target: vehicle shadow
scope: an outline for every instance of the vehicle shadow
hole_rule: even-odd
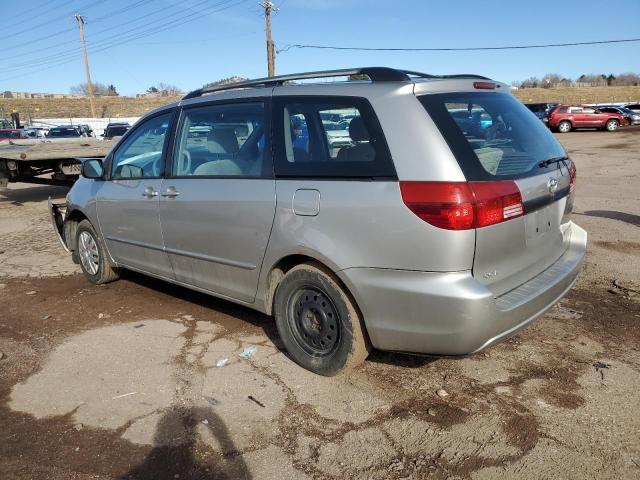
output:
[[[16,188],[14,187],[0,191],[0,202],[10,202],[19,205],[25,203],[46,201],[49,197],[54,198],[64,198],[69,190],[69,187],[44,185],[40,186],[36,186],[20,188]]]
[[[262,329],[267,337],[278,349],[283,351],[275,323],[272,317],[261,313],[257,311],[244,306],[200,292],[176,285],[142,274],[128,270],[123,270],[121,279],[127,280],[155,291],[196,305],[204,308],[214,310],[220,313],[251,324]],[[170,293],[168,293],[167,285],[171,286]]]
[[[248,480],[252,478],[240,452],[236,448],[223,421],[210,407],[176,407],[165,413],[159,422],[154,437],[154,446],[141,464],[132,468],[119,479],[122,480],[174,480],[174,478],[207,480],[244,479]],[[209,459],[206,463],[198,458],[199,445],[198,440],[199,436],[198,427],[206,429],[216,441],[220,449],[220,454],[214,456],[205,446],[203,454]]]
[[[278,350],[288,357],[288,353],[284,348],[281,341],[273,318],[244,306],[183,287],[171,284],[171,293],[167,294],[167,282],[142,274],[124,269],[122,273],[122,279],[130,281],[139,285],[193,304],[233,317],[238,320],[249,323],[262,329],[269,340]],[[408,368],[419,368],[445,357],[395,352],[389,352],[379,351],[374,349],[368,358],[370,362]]]
[[[617,220],[636,226],[640,226],[640,216],[638,215],[615,211],[605,210],[590,210],[583,213],[574,212],[574,214],[579,215],[610,219]]]

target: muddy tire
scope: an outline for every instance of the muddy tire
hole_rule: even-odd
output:
[[[88,220],[83,220],[78,225],[76,232],[76,250],[74,253],[86,278],[93,284],[101,284],[111,282],[119,278],[119,271],[109,264],[107,253],[103,243]]]
[[[610,119],[606,122],[605,129],[610,132],[616,131],[620,127],[620,123],[618,120],[614,119]]]
[[[571,131],[572,129],[572,124],[568,121],[562,121],[558,124],[557,129],[559,133],[567,133]]]
[[[350,294],[344,290],[339,281],[333,274],[321,265],[313,263],[305,263],[292,268],[285,276],[277,288],[274,303],[274,310],[277,328],[283,343],[292,359],[301,366],[317,374],[331,376],[354,367],[364,362],[371,350],[371,346],[366,335],[361,316],[355,303]]]

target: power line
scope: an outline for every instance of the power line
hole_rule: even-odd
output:
[[[201,18],[206,15],[223,11],[246,2],[248,0],[239,0],[234,3],[228,3],[232,0],[226,0],[216,4],[214,9],[210,10],[198,11],[192,14],[167,22],[156,27],[140,31],[137,27],[126,32],[134,32],[121,37],[122,33],[115,35],[104,40],[106,44],[96,43],[88,49],[90,53],[98,53],[140,38],[151,36],[193,21]],[[76,50],[59,55],[59,59],[55,57],[41,63],[41,65],[49,65],[44,67],[21,74],[1,78],[0,81],[5,81],[17,78],[21,78],[73,62],[77,53],[77,48]],[[118,38],[110,43],[109,42],[112,38]]]
[[[11,37],[14,37],[20,34],[33,31],[48,25],[55,20],[67,18],[73,13],[69,12],[56,17],[51,18],[44,22],[23,29],[6,36],[0,37],[0,41]],[[92,8],[99,4],[103,3],[101,0],[97,0],[86,6],[82,10],[87,10]],[[49,38],[56,35],[60,33],[59,32],[42,38]],[[3,48],[13,48],[12,46],[5,47],[3,44]]]
[[[231,0],[224,0],[204,8],[214,8],[214,10],[197,11],[183,16],[176,16],[170,13],[171,20],[167,21],[167,17],[164,17],[149,21],[149,17],[153,16],[158,13],[167,13],[163,10],[157,10],[144,17],[137,18],[109,27],[100,30],[90,35],[89,40],[90,50],[96,48],[113,41],[117,41],[118,45],[124,43],[127,39],[136,38],[140,38],[140,34],[150,33],[149,34],[159,33],[165,30],[188,22],[197,19],[196,17],[206,14],[215,12],[218,7],[228,4]],[[2,70],[9,70],[14,71],[52,64],[77,55],[77,48],[72,48],[46,56],[4,66]],[[145,21],[144,27],[138,26],[110,35],[96,42],[95,37],[99,37],[106,32],[138,21]],[[210,2],[210,0],[203,0],[193,6],[198,7]],[[156,26],[151,26],[159,22],[166,22]],[[65,42],[71,44],[76,42]]]
[[[277,50],[277,53],[287,52],[292,49],[316,49],[339,50],[364,51],[406,51],[410,52],[415,51],[476,51],[499,50],[528,49],[577,46],[605,44],[613,44],[635,42],[639,42],[640,38],[633,38],[631,39],[607,40],[600,41],[574,42],[547,44],[521,45],[509,46],[481,47],[460,47],[424,48],[404,48],[384,47],[380,48],[372,47],[359,47],[316,45],[290,44],[281,49]]]

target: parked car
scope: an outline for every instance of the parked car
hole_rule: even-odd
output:
[[[41,139],[46,137],[46,132],[48,131],[41,127],[25,127],[24,130],[25,135],[29,138],[36,139]]]
[[[558,103],[528,103],[524,105],[530,110],[541,120],[545,122],[548,120],[548,114]]]
[[[640,103],[630,103],[623,106],[626,108],[635,111],[640,111]]]
[[[597,109],[602,112],[607,113],[616,113],[622,115],[625,119],[629,125],[636,125],[640,124],[640,110],[636,111],[629,109],[625,107],[604,105],[605,106],[598,106]]]
[[[62,125],[51,128],[47,134],[47,138],[53,139],[57,139],[78,138],[83,136],[79,126],[75,125]]]
[[[5,140],[27,139],[28,138],[23,129],[0,129],[0,141]]]
[[[89,137],[93,137],[94,135],[93,129],[88,125],[86,124],[81,124],[79,126],[82,136]]]
[[[109,123],[106,127],[102,136],[106,139],[111,139],[115,137],[119,137],[124,135],[131,127],[128,123]]]
[[[592,128],[603,129],[609,131],[615,131],[622,125],[627,125],[628,123],[622,114],[614,113],[609,113],[603,112],[593,107],[578,105],[560,105],[552,109],[549,114],[547,123],[550,128],[562,133],[567,133],[574,129],[587,128]]]
[[[117,279],[122,269],[132,269],[273,315],[281,338],[291,358],[305,368],[326,376],[361,363],[372,349],[451,355],[475,353],[519,331],[562,298],[575,282],[586,251],[586,232],[570,220],[576,184],[576,168],[552,133],[509,93],[508,85],[475,75],[430,76],[386,68],[366,68],[284,76],[200,89],[143,117],[103,159],[89,159],[82,164],[82,177],[68,193],[66,204],[49,204],[57,235],[90,282],[100,284]],[[333,152],[328,146],[323,113],[343,109],[355,111],[348,128],[351,144]],[[298,78],[367,75],[371,81],[324,85],[284,83]],[[198,136],[190,136],[191,126],[208,127],[206,149]],[[250,124],[250,134],[243,140],[231,125]],[[309,140],[295,146],[303,119]],[[487,128],[478,128],[483,117]]]

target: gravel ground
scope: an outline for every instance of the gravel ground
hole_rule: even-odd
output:
[[[0,409],[0,476],[4,479],[284,479],[558,478],[565,479],[640,478],[640,305],[636,291],[640,287],[640,128],[613,132],[574,132],[559,137],[578,165],[578,183],[574,220],[589,231],[589,251],[584,271],[569,296],[526,330],[485,352],[464,359],[430,358],[375,352],[363,366],[350,373],[331,378],[317,377],[297,367],[282,353],[272,319],[248,309],[132,273],[107,286],[90,286],[56,243],[46,212],[46,197],[64,197],[65,189],[14,185],[0,197]],[[257,348],[250,360],[238,356],[248,345]],[[223,367],[215,366],[222,357],[230,361]]]

